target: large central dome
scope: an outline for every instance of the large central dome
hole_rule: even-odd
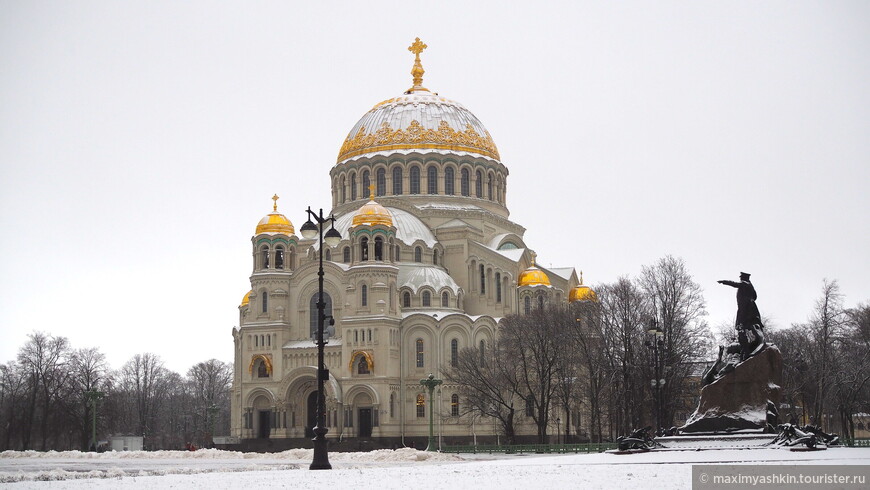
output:
[[[415,150],[442,150],[473,153],[496,160],[500,160],[497,148],[489,133],[477,117],[460,104],[431,92],[422,85],[423,69],[418,55],[427,47],[418,40],[408,49],[416,54],[415,64],[412,70],[413,86],[401,96],[389,99],[377,104],[354,125],[341,147],[337,161],[341,163],[351,158],[372,153]]]
[[[459,103],[427,91],[414,91],[407,94],[381,102],[364,115],[350,131],[339,152],[338,163],[360,155],[384,151],[428,149],[448,150],[474,153],[497,160],[500,160],[497,148],[490,135],[478,118]]]

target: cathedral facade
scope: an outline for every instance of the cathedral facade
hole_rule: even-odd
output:
[[[375,105],[351,129],[330,172],[334,228],[342,235],[339,245],[323,249],[325,315],[332,319],[325,348],[327,438],[337,440],[355,438],[403,441],[428,435],[428,406],[434,402],[439,434],[457,439],[494,433],[494,423],[463,414],[460,387],[444,383],[432,401],[419,381],[431,373],[442,379],[463,348],[487,349],[496,336],[500,319],[510,314],[521,314],[548,303],[573,301],[594,295],[571,267],[546,269],[535,264],[533,252],[523,239],[525,228],[509,219],[507,204],[507,172],[492,137],[477,117],[460,104],[423,88],[420,55],[425,46],[417,40],[409,49],[416,55],[411,89]],[[251,287],[239,307],[239,326],[233,329],[235,348],[232,399],[232,435],[242,439],[310,439],[315,424],[317,353],[316,346],[319,248],[316,240],[301,238],[288,218],[278,212],[277,195],[271,212],[258,223],[252,241]]]

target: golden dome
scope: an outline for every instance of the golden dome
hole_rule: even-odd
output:
[[[251,295],[253,291],[248,291],[244,296],[240,305],[240,307],[248,306],[250,302],[250,295]]]
[[[598,301],[596,293],[590,287],[583,285],[583,274],[581,270],[580,280],[580,284],[569,291],[569,302],[582,301],[591,301],[596,302]]]
[[[518,287],[527,286],[536,286],[540,285],[549,286],[551,285],[549,278],[543,271],[535,266],[534,257],[531,266],[520,274],[517,283]]]
[[[352,127],[340,149],[337,164],[360,155],[382,152],[437,151],[474,153],[497,161],[501,158],[492,137],[477,117],[459,103],[438,95],[422,86],[423,71],[419,55],[427,46],[418,40],[408,49],[416,55],[413,71],[413,86],[402,95],[378,103]]]
[[[281,233],[289,235],[293,235],[295,231],[293,224],[284,215],[277,212],[277,202],[278,196],[274,195],[272,199],[274,201],[273,208],[273,212],[267,215],[261,219],[256,228],[255,234],[268,233]]]
[[[378,225],[393,226],[393,220],[389,211],[383,206],[374,200],[374,186],[370,186],[371,193],[369,202],[359,208],[355,214],[352,221],[352,226],[367,225],[371,226]]]

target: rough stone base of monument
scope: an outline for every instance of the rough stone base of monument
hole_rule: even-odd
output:
[[[754,356],[736,365],[733,371],[702,388],[700,398],[699,406],[684,426],[679,429],[681,433],[719,433],[740,430],[765,430],[769,424],[776,426],[775,409],[779,404],[781,396],[782,355],[775,345],[769,345]],[[768,406],[774,407],[774,414],[769,415]]]

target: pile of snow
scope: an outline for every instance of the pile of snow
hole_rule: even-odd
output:
[[[0,458],[83,459],[106,460],[123,459],[240,459],[283,459],[295,461],[313,460],[313,449],[293,449],[275,453],[257,453],[230,451],[215,449],[200,449],[195,451],[130,451],[118,452],[110,451],[101,453],[74,451],[0,451]],[[393,450],[387,449],[368,452],[329,452],[329,460],[357,462],[414,462],[421,461],[438,462],[461,461],[461,457],[453,454],[429,452],[408,448]]]

